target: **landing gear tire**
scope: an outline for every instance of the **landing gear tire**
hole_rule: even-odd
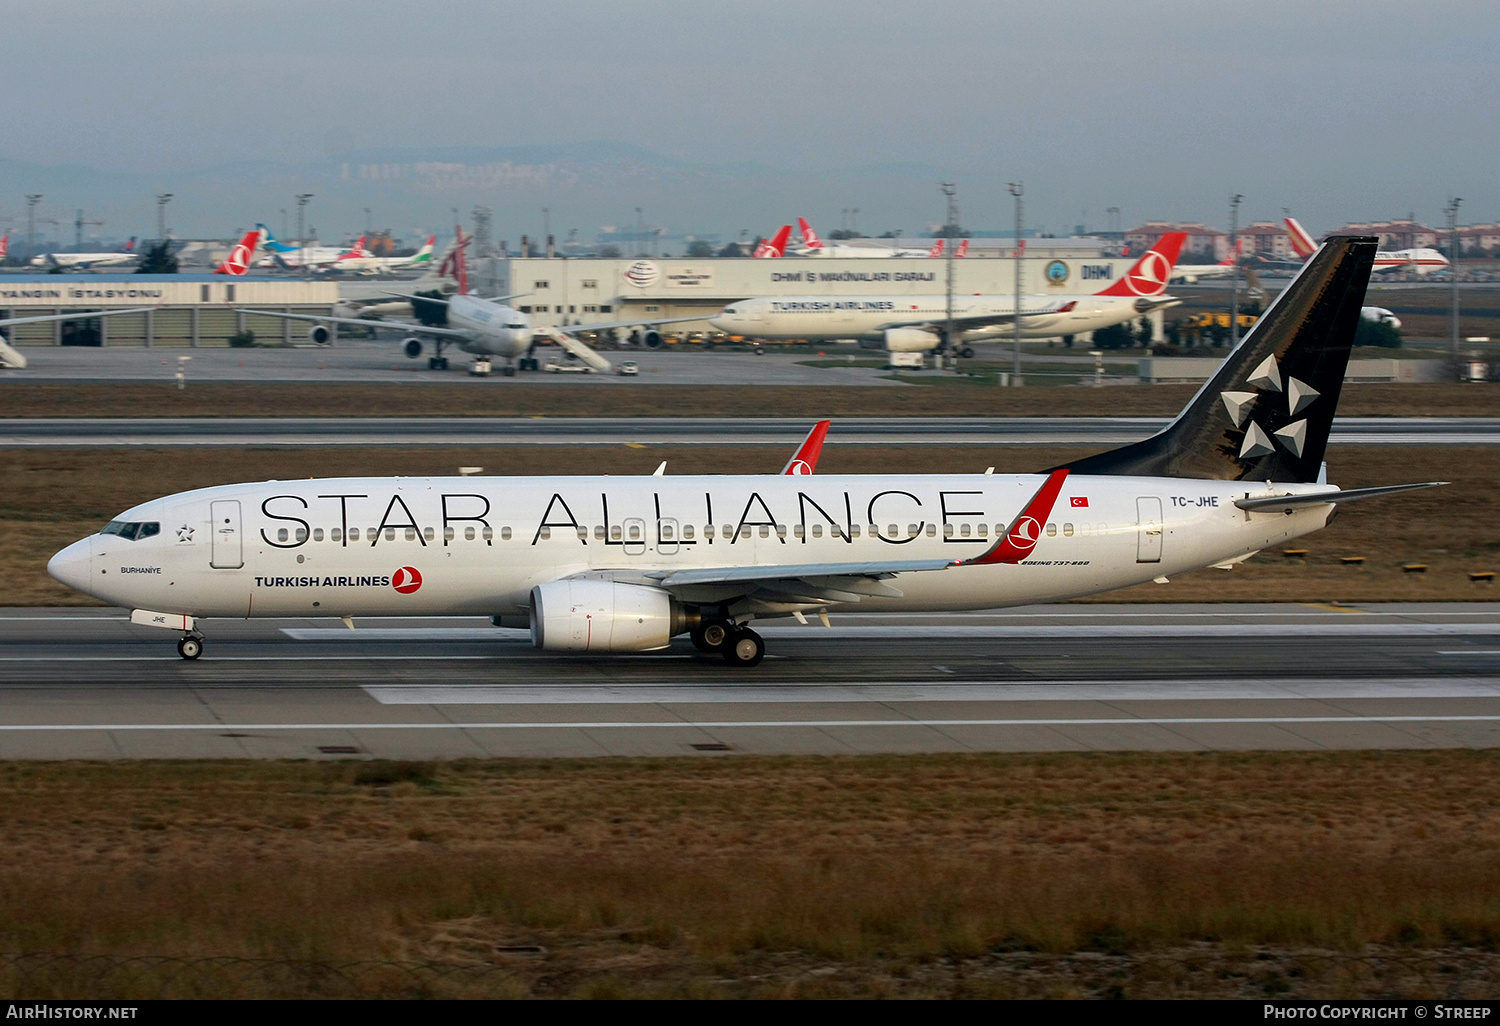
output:
[[[959,358],[970,359],[974,357],[975,353],[972,347],[964,346],[959,350],[958,354]]]
[[[502,369],[502,375],[506,377],[515,377],[517,370],[515,366],[507,363]]]
[[[429,369],[436,370],[444,370],[448,369],[448,359],[445,357],[434,356],[429,358]]]
[[[185,636],[177,643],[177,649],[181,657],[186,660],[196,660],[202,654],[202,640],[192,636]]]
[[[748,667],[753,667],[761,662],[765,654],[765,643],[759,634],[748,628],[742,628],[735,632],[723,649],[723,655],[726,661],[732,665]]]
[[[734,632],[730,624],[719,621],[711,621],[691,630],[690,635],[694,645],[699,651],[707,653],[721,653]]]

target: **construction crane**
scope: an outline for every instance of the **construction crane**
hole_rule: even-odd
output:
[[[102,227],[105,222],[101,221],[85,220],[83,211],[81,208],[76,211],[76,217],[74,222],[75,230],[75,249],[82,252],[83,240],[83,230],[85,225],[98,226]]]

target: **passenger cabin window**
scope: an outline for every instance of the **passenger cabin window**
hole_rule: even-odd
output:
[[[533,288],[537,290],[550,289],[550,281],[543,281],[534,281]]]
[[[597,280],[591,279],[583,279],[580,286],[585,289],[597,289],[598,285]]]
[[[1071,523],[1063,523],[1063,535],[1070,538],[1074,533],[1074,525]]]
[[[512,537],[512,530],[509,526],[501,528],[501,539],[504,541],[509,541]],[[491,535],[490,528],[485,528],[485,536],[486,540],[490,540]]]
[[[694,540],[694,525],[684,525],[682,529],[682,535],[685,540]]]
[[[320,542],[324,540],[324,530],[320,527],[313,530],[313,540],[316,542]]]
[[[476,538],[475,528],[472,526],[467,526],[464,530],[464,540],[468,541],[472,541]]]

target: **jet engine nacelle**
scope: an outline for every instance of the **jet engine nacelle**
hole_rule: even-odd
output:
[[[533,644],[540,649],[552,651],[623,652],[661,649],[668,645],[672,636],[688,628],[690,619],[666,591],[648,587],[597,580],[561,580],[533,587],[530,599],[531,610],[530,621]]]
[[[407,358],[416,359],[421,355],[423,345],[421,340],[414,337],[410,337],[405,340],[403,344],[403,349]]]
[[[916,328],[895,328],[884,331],[885,349],[889,352],[924,352],[936,349],[940,343],[940,337],[935,333]]]
[[[320,324],[314,324],[308,331],[307,336],[312,343],[319,345],[325,345],[329,343],[331,339],[331,332],[327,326]]]
[[[664,343],[663,335],[659,332],[654,330],[648,330],[641,336],[644,347],[650,349],[656,349],[661,348]]]

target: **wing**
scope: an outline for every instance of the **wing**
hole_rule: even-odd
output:
[[[990,314],[953,317],[953,324],[960,330],[974,330],[980,328],[1012,323],[1016,318],[1015,313],[994,313]],[[886,322],[875,329],[881,331],[899,328],[920,328],[935,330],[946,326],[947,318],[927,316],[919,319]],[[1065,303],[1052,303],[1040,308],[1023,309],[1021,317],[1050,315],[1070,311],[1076,301]]]
[[[332,316],[300,314],[240,308],[236,308],[236,313],[242,313],[322,323],[335,323],[353,325],[368,328],[380,328],[447,338],[468,339],[472,336],[468,333],[446,328],[440,328],[408,323],[393,323],[354,318],[345,318]]]
[[[689,317],[646,319],[636,319],[614,322],[581,324],[558,327],[555,330],[571,335],[576,333],[600,331],[615,328],[649,325],[654,325],[694,321],[706,321],[717,314],[706,314]]]
[[[653,583],[688,602],[728,604],[746,612],[778,612],[784,614],[799,609],[858,602],[867,597],[900,597],[901,590],[885,582],[897,574],[943,570],[956,565],[955,559],[846,563],[792,564],[655,571],[644,576]]]
[[[92,310],[52,315],[0,319],[0,326],[7,326],[15,324],[31,323],[85,319],[124,314],[149,312],[156,307],[142,307],[140,308]]]

